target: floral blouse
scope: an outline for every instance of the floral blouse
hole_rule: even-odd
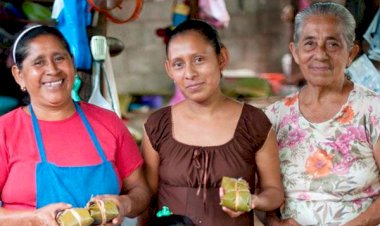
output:
[[[356,217],[361,212],[367,209],[380,193],[380,178],[379,169],[374,158],[373,151],[374,146],[379,139],[380,127],[380,96],[365,88],[355,84],[354,88],[349,95],[347,103],[343,105],[340,111],[331,119],[321,123],[313,123],[304,118],[299,110],[298,92],[283,99],[267,107],[265,111],[273,125],[277,135],[283,180],[286,196],[286,202],[282,211],[282,218],[292,218],[302,225],[341,225]]]

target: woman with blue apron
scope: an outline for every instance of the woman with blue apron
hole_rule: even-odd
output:
[[[115,113],[86,102],[77,103],[72,100],[71,93],[75,77],[77,73],[69,45],[61,33],[54,27],[38,25],[26,28],[19,34],[13,46],[12,56],[13,61],[12,74],[22,91],[29,93],[31,105],[25,107],[21,106],[0,117],[0,225],[15,226],[23,225],[40,226],[57,226],[56,213],[71,207],[85,207],[90,200],[111,200],[117,205],[119,214],[111,220],[113,225],[120,224],[125,217],[136,217],[149,205],[150,195],[142,170],[143,161],[135,141],[122,120]]]
[[[38,122],[33,110],[32,105],[28,105],[32,118],[33,127],[41,162],[36,165],[36,179],[37,189],[36,207],[39,208],[52,203],[64,202],[70,204],[74,207],[84,207],[91,197],[102,194],[119,194],[119,186],[116,174],[111,162],[107,160],[105,155],[98,141],[96,136],[78,103],[74,102],[76,110],[78,113],[97,151],[97,154],[102,158],[102,163],[96,165],[86,166],[76,166],[68,167],[58,166],[53,163],[49,162],[46,156],[45,150]]]

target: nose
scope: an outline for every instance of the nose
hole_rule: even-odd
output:
[[[185,72],[185,78],[188,79],[193,79],[196,75],[196,71],[193,65],[189,64],[187,64]]]
[[[56,62],[55,63],[52,59],[50,62],[49,60],[46,66],[46,70],[48,73],[49,74],[53,74],[57,73],[58,69],[59,70],[57,65]]]
[[[316,49],[316,54],[315,54],[317,59],[322,60],[328,59],[327,58],[327,51],[325,46],[320,44],[319,44]]]

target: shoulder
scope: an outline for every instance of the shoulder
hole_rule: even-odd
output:
[[[22,107],[19,107],[5,114],[0,116],[0,126],[2,127],[6,127],[12,125],[14,125],[15,121],[19,121],[20,119],[24,119],[28,117],[28,115],[23,111]]]
[[[260,109],[252,105],[248,104],[244,104],[243,110],[243,114],[247,114],[247,116],[249,116],[253,118],[264,118],[266,119],[267,117],[262,109]]]
[[[269,118],[270,117],[274,115],[278,115],[280,112],[288,110],[293,108],[297,106],[298,102],[299,95],[299,91],[295,93],[291,94],[269,105],[263,109]]]
[[[351,94],[351,100],[353,105],[357,107],[357,109],[368,111],[369,107],[372,110],[378,109],[375,111],[380,111],[380,104],[378,104],[380,100],[380,94],[377,93],[367,88],[357,84],[355,84]]]
[[[354,92],[354,94],[357,98],[358,99],[367,99],[374,100],[372,99],[379,100],[380,96],[380,94],[377,93],[372,90],[369,89],[361,85],[354,83],[354,88],[352,92]]]
[[[96,128],[97,129],[106,129],[115,133],[122,131],[124,131],[126,127],[125,124],[122,119],[121,120],[115,112],[114,112],[86,102],[80,102],[80,106],[90,124]]]
[[[170,118],[171,110],[171,106],[166,106],[168,107],[159,108],[161,109],[156,110],[149,115],[147,122],[148,124],[156,122],[159,122],[163,120],[164,119],[168,119]]]
[[[159,109],[150,114],[150,115],[145,123],[144,122],[144,127],[147,135],[152,145],[155,150],[159,150],[159,147],[161,143],[169,137],[171,136],[171,130],[170,132],[171,124],[171,106],[167,106]]]
[[[242,120],[246,123],[243,124],[247,125],[248,129],[248,130],[252,130],[264,133],[266,135],[269,130],[272,126],[270,121],[266,115],[263,110],[248,104],[244,104],[243,111],[241,116]]]
[[[80,106],[83,111],[86,115],[86,116],[105,119],[119,119],[115,112],[105,109],[90,103],[86,102],[80,102]]]

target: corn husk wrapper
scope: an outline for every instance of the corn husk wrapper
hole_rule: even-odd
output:
[[[118,207],[117,207],[116,203],[111,200],[93,200],[95,201],[90,201],[87,206],[87,208],[91,216],[94,220],[95,225],[99,224],[103,224],[110,221],[119,215]]]
[[[249,188],[249,184],[243,179],[238,179],[227,177],[223,177],[222,180],[221,186],[224,190],[224,195],[221,200],[220,205],[224,206],[235,211],[248,212],[251,210],[251,194]]]
[[[70,208],[72,209],[67,209],[57,214],[56,219],[58,225],[63,226],[90,226],[94,221],[92,217],[90,215],[87,209],[83,208]]]

